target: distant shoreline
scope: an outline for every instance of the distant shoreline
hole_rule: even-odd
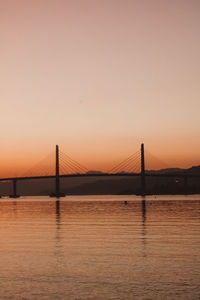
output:
[[[151,196],[165,196],[163,195],[170,196],[178,196],[178,195],[182,196],[199,195],[200,197],[200,193],[195,193],[196,192],[192,193],[186,193],[188,194],[182,193],[147,193],[143,195],[141,194],[133,194],[129,193],[119,194],[100,194],[96,193],[92,194],[67,194],[64,196],[63,196],[59,198],[65,197],[76,196],[136,196],[140,197]],[[54,198],[58,198],[60,197],[53,197],[50,195],[39,194],[37,195],[18,195],[18,197],[11,197],[8,195],[0,195],[0,198],[18,199],[21,197],[45,197]]]

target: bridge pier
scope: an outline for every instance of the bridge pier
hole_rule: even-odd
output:
[[[144,195],[142,196],[146,195],[146,185],[145,170],[145,164],[144,149],[144,145],[142,142],[141,147],[141,195]]]
[[[11,198],[19,198],[20,197],[17,193],[17,179],[14,179],[12,180],[13,184],[13,193],[10,195],[8,196]]]

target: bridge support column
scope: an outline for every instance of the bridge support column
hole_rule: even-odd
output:
[[[64,197],[65,195],[64,193],[60,192],[60,181],[59,166],[59,148],[57,144],[56,146],[56,168],[55,172],[56,170],[55,179],[55,193],[53,193],[49,196],[54,197],[60,198],[58,197]]]
[[[57,144],[56,147],[56,190],[55,192],[58,196],[60,193],[60,184],[59,169],[59,148]]]
[[[12,180],[13,184],[13,193],[8,197],[13,198],[18,198],[21,196],[17,195],[17,179],[14,179]]]
[[[145,195],[146,193],[146,185],[145,170],[145,164],[144,149],[144,144],[141,144],[141,195]]]

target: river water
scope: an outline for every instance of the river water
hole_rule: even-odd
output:
[[[71,196],[58,200],[45,197],[34,197],[20,198],[16,200],[3,198],[0,200],[0,299],[90,299],[94,300],[119,299],[160,299],[181,299],[195,300],[200,299],[200,195],[192,196],[151,196],[143,198],[135,196]],[[128,201],[126,206],[124,200]]]

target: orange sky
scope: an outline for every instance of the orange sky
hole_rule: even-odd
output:
[[[200,54],[200,2],[196,0],[171,0],[167,1],[157,0],[53,0],[6,1],[0,0],[0,38],[1,42],[0,59],[0,70],[1,128],[0,175],[20,174],[54,150],[55,144],[59,144],[62,150],[91,169],[107,170],[139,149],[141,141],[145,143],[145,148],[160,159],[156,162],[148,158],[148,168],[172,166],[187,167],[200,164],[200,123],[199,119],[200,103]]]

